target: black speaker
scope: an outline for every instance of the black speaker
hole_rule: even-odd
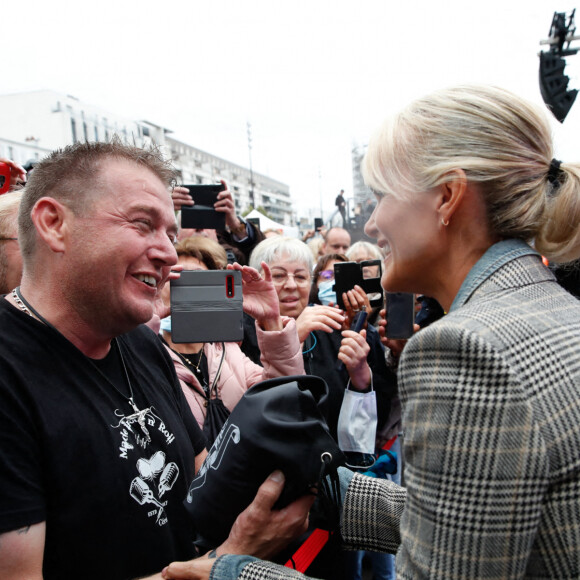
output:
[[[558,121],[562,123],[566,117],[575,101],[578,91],[575,89],[568,90],[569,77],[564,74],[564,70],[566,65],[565,59],[560,56],[555,52],[540,52],[540,68],[539,73],[540,89],[543,100],[550,109]]]

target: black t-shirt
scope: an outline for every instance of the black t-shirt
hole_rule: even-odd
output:
[[[194,558],[192,527],[183,506],[189,484],[194,475],[194,456],[203,450],[205,440],[184,399],[171,361],[157,337],[145,326],[117,338],[137,406],[143,412],[136,414],[123,395],[115,390],[82,353],[57,332],[25,314],[0,297],[0,533],[46,521],[46,535],[43,572],[45,578],[133,578],[158,572],[170,561]],[[119,390],[128,395],[128,386],[119,385]]]

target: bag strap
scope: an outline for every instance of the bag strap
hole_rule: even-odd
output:
[[[216,398],[218,398],[217,384],[219,380],[225,358],[225,343],[221,342],[222,349],[222,353],[218,369],[215,376],[210,389],[208,393],[208,401],[211,397],[212,390],[216,394]]]
[[[316,528],[285,564],[285,566],[304,573],[328,541],[331,534],[329,531]]]

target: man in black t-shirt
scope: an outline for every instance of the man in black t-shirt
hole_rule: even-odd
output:
[[[157,573],[171,561],[194,558],[192,527],[183,506],[189,483],[205,455],[205,441],[184,399],[171,361],[153,333],[142,325],[152,317],[155,299],[177,259],[173,245],[177,229],[168,187],[174,174],[157,153],[113,143],[84,143],[52,153],[35,168],[20,205],[18,242],[23,256],[23,275],[20,287],[0,300],[0,579],[21,578],[133,578]]]

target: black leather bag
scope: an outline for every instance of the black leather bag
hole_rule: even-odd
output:
[[[267,380],[257,384],[247,391],[233,410],[210,450],[208,456],[190,486],[185,505],[193,520],[196,532],[196,545],[205,550],[214,549],[226,539],[237,516],[252,502],[259,487],[273,470],[280,469],[286,476],[285,487],[275,507],[280,509],[310,491],[313,486],[322,482],[322,490],[329,488],[325,475],[336,472],[336,468],[344,463],[343,454],[330,434],[324,418],[324,409],[327,400],[328,388],[324,380],[316,376],[301,375]]]

